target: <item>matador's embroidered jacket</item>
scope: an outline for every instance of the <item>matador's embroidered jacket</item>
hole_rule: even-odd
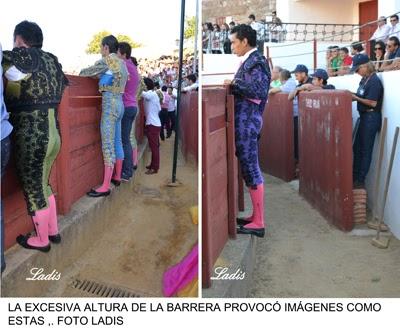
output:
[[[30,110],[42,107],[57,107],[61,100],[62,95],[68,81],[56,56],[37,48],[22,48],[15,48],[11,51],[4,51],[2,65],[5,73],[11,66],[14,66],[20,71],[26,75],[24,79],[14,82],[8,80],[5,92],[5,98],[8,108],[11,112],[21,110]]]
[[[270,71],[266,59],[257,51],[253,51],[238,70],[232,83],[232,91],[235,101],[235,133],[236,155],[238,156],[241,166],[242,174],[247,186],[256,186],[263,183],[263,180],[258,161],[258,140],[262,125],[262,115],[267,101],[270,82]]]
[[[124,93],[126,82],[128,78],[128,72],[124,61],[119,58],[115,53],[111,53],[98,61],[92,66],[81,70],[79,76],[98,76],[106,73],[109,69],[112,73],[113,77],[112,85],[99,86],[100,92],[104,91],[108,91],[114,93]]]

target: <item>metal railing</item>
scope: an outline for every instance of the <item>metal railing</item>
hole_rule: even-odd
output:
[[[355,24],[326,24],[304,23],[284,23],[280,24],[270,23],[264,23],[263,25],[264,41],[269,42],[273,42],[302,41],[310,41],[314,39],[320,39],[326,41],[347,42],[351,42],[358,38],[358,31],[359,25]]]

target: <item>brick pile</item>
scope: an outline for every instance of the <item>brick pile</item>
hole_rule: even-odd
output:
[[[354,205],[353,212],[354,224],[362,224],[366,223],[366,211],[367,197],[367,193],[365,189],[354,189],[353,192],[353,199]]]

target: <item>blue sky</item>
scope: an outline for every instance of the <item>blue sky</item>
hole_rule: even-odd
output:
[[[67,1],[35,0],[3,1],[0,7],[0,40],[4,50],[12,48],[12,36],[15,25],[25,19],[38,23],[42,28],[44,35],[44,44],[43,49],[51,52],[58,56],[61,62],[68,66],[72,62],[84,54],[85,49],[93,34],[102,30],[107,30],[114,34],[127,34],[134,40],[146,46],[147,50],[160,55],[179,38],[180,8],[181,0],[155,0],[135,1],[121,0],[117,1],[107,0],[71,0]],[[186,15],[195,16],[195,0],[186,0]]]

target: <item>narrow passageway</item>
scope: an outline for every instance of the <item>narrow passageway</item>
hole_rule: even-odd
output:
[[[274,177],[265,175],[265,218],[267,225],[267,233],[265,239],[257,239],[257,254],[252,286],[250,288],[250,297],[398,297],[400,293],[400,241],[393,237],[388,249],[378,249],[370,244],[373,236],[358,236],[354,232],[345,233],[332,226],[313,208],[299,195],[295,182],[288,184]],[[363,227],[355,227],[369,234],[368,229]]]
[[[75,262],[68,272],[63,273],[59,292],[52,292],[52,295],[71,296],[90,296],[77,290],[73,283],[77,280],[88,280],[135,293],[140,296],[162,296],[162,276],[166,269],[180,261],[191,249],[197,240],[197,225],[193,225],[189,212],[189,208],[197,204],[197,170],[194,164],[186,164],[180,158],[178,162],[177,178],[183,183],[180,187],[167,187],[166,184],[170,181],[172,169],[172,159],[174,138],[161,142],[160,153],[160,169],[157,175],[146,175],[142,172],[137,174],[135,180],[117,204],[113,205],[113,225],[106,227],[102,236],[87,236],[92,242],[91,247],[82,254]]]

